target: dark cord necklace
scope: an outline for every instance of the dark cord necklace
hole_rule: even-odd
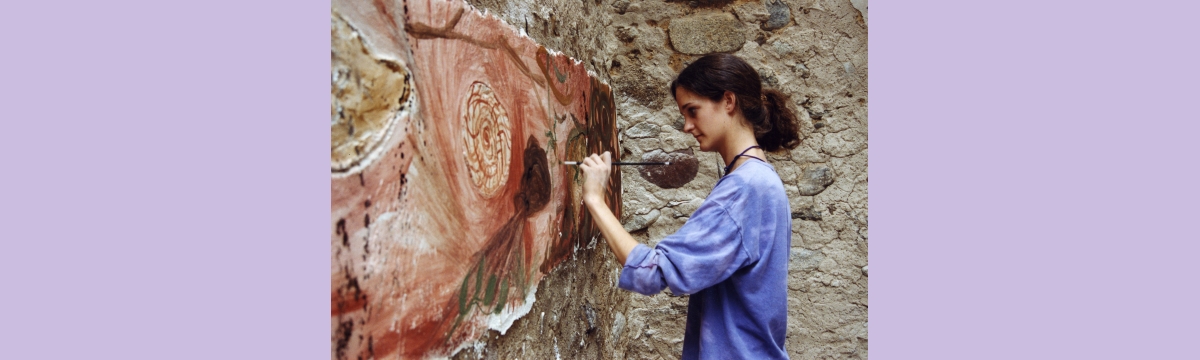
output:
[[[720,176],[722,177],[728,174],[736,163],[739,157],[743,157],[743,156],[756,159],[763,161],[763,160],[755,156],[746,154],[750,149],[759,148],[761,147],[757,145],[754,145],[747,148],[733,158],[729,164],[725,166],[723,171]]]

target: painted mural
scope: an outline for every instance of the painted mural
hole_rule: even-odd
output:
[[[452,355],[491,328],[502,332],[531,309],[540,279],[600,235],[580,203],[582,175],[576,167],[560,165],[562,161],[582,159],[586,154],[618,150],[613,92],[576,61],[541,46],[497,18],[480,13],[461,1],[433,0],[333,0],[331,18],[331,181],[332,185],[331,216],[331,357],[337,359],[438,357]],[[619,217],[621,200],[619,172],[614,172],[607,200]]]

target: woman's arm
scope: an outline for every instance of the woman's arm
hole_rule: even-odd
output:
[[[606,151],[601,155],[593,154],[585,159],[580,166],[586,176],[583,187],[583,202],[592,216],[595,223],[606,240],[617,261],[623,266],[629,254],[639,243],[626,231],[606,204],[604,198],[605,189],[609,183],[609,178],[612,167],[611,162],[611,154]]]

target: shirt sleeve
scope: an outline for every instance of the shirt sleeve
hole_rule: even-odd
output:
[[[714,201],[706,201],[678,231],[659,242],[653,249],[641,244],[637,245],[628,256],[620,275],[618,287],[627,290],[649,295],[655,294],[668,287],[676,294],[692,294],[725,280],[742,267],[754,261],[742,245],[741,227],[722,205]]]

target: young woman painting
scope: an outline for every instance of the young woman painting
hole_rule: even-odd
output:
[[[695,137],[702,151],[717,151],[726,163],[724,173],[705,200],[680,229],[651,248],[634,240],[604,203],[603,196],[611,169],[611,153],[592,154],[581,164],[585,177],[583,200],[619,263],[623,264],[619,282],[620,288],[652,296],[668,286],[674,294],[690,294],[683,348],[683,359],[779,359],[788,357],[784,345],[787,320],[787,275],[791,238],[790,206],[780,179],[773,166],[764,160],[764,152],[795,148],[800,142],[799,129],[795,114],[788,108],[788,95],[763,87],[758,73],[742,59],[728,54],[715,54],[702,57],[685,68],[669,86],[685,122],[684,131]]]

